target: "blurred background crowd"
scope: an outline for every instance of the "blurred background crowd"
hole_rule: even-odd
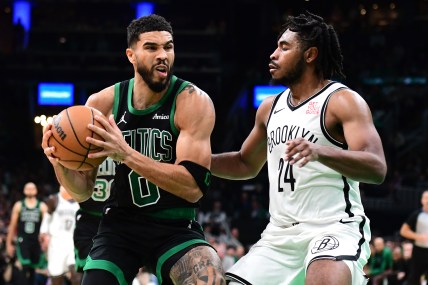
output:
[[[393,249],[398,245],[403,252],[405,240],[399,236],[400,227],[410,212],[419,207],[422,190],[428,189],[428,0],[367,0],[345,1],[304,0],[294,1],[221,0],[205,2],[188,0],[152,0],[154,12],[166,17],[173,25],[176,57],[175,74],[198,85],[210,95],[216,108],[217,119],[212,138],[212,147],[214,153],[238,149],[252,127],[256,108],[253,103],[255,85],[269,85],[268,60],[275,47],[277,34],[287,15],[299,13],[306,9],[323,17],[337,30],[344,57],[345,84],[360,93],[370,106],[376,126],[382,138],[388,165],[388,177],[381,186],[361,185],[363,203],[371,221],[373,236],[383,238],[387,247]],[[1,0],[0,5],[0,72],[1,100],[0,109],[0,241],[4,242],[13,203],[22,198],[22,186],[29,181],[37,183],[40,199],[58,190],[52,169],[40,148],[41,126],[33,121],[36,116],[57,114],[65,106],[42,106],[37,101],[38,83],[43,82],[72,82],[74,86],[74,104],[83,104],[89,95],[105,87],[133,76],[133,70],[125,55],[126,43],[126,27],[136,15],[137,2],[128,0],[39,0],[15,1]],[[198,219],[203,224],[207,237],[224,257],[226,268],[238,258],[258,239],[269,218],[267,169],[265,167],[256,179],[245,181],[229,181],[213,178],[213,188],[202,201]],[[15,17],[16,2],[30,3],[30,24]]]

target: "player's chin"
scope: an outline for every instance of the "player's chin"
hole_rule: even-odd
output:
[[[275,76],[278,72],[278,69],[274,68],[270,68],[272,69],[269,69],[269,71],[272,77],[275,78]]]

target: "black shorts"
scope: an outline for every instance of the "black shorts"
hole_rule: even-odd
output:
[[[17,242],[16,251],[17,257],[20,262],[23,266],[27,266],[33,268],[38,268],[42,261],[41,258],[41,248],[38,239],[25,239],[21,237],[18,237]]]
[[[102,218],[98,233],[95,237],[93,246],[91,250],[84,270],[95,269],[104,269],[115,275],[120,284],[130,284],[140,268],[144,266],[146,270],[156,275],[160,284],[172,284],[169,275],[171,267],[189,250],[199,245],[211,246],[205,239],[201,226],[193,219],[178,218],[173,216],[169,219],[150,216],[135,215],[122,208],[110,208]]]
[[[97,233],[99,224],[101,219],[101,212],[99,216],[95,214],[89,213],[80,209],[76,212],[76,221],[75,228],[73,236],[75,251],[75,257],[76,261],[75,266],[77,272],[83,272],[83,267],[85,266],[86,260],[92,246],[94,237]]]

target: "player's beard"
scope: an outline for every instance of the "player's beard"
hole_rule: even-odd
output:
[[[272,77],[272,82],[275,84],[280,84],[285,86],[289,86],[294,84],[298,82],[301,78],[303,73],[304,73],[306,67],[303,54],[302,55],[298,61],[294,66],[294,67],[289,70],[283,77],[277,79],[273,78]]]
[[[172,67],[168,70],[168,74],[164,81],[156,82],[153,79],[154,68],[152,69],[148,69],[143,66],[138,65],[137,67],[137,71],[152,91],[158,93],[162,91],[166,88],[167,88],[171,79],[172,73]]]

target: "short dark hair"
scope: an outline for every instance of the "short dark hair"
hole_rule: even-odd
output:
[[[283,26],[278,38],[279,39],[284,32],[288,29],[293,32],[297,33],[301,42],[303,50],[305,50],[310,47],[318,47],[318,56],[316,64],[316,71],[328,80],[336,74],[344,78],[345,78],[343,71],[343,58],[338,38],[334,28],[326,23],[323,18],[307,11],[306,11],[298,16],[289,16],[286,22]]]
[[[128,25],[127,30],[127,43],[129,48],[138,41],[140,34],[148,32],[157,31],[166,31],[173,35],[172,25],[163,17],[156,14],[152,14],[147,16],[143,16],[137,19],[135,19]]]

